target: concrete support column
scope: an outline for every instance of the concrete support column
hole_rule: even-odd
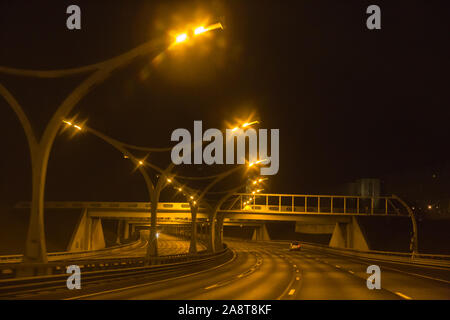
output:
[[[123,222],[122,220],[118,220],[116,234],[116,244],[121,244],[121,233],[123,226]]]
[[[132,236],[134,240],[135,236],[135,231],[136,233],[135,226],[136,228],[135,224],[131,224],[131,238]]]
[[[358,249],[356,250],[366,251],[370,250],[367,240],[358,223],[357,218],[352,217],[351,222],[347,223],[337,222],[334,229],[329,245],[330,247],[345,248]]]
[[[268,241],[270,240],[270,236],[269,235],[265,224],[263,224],[259,227],[256,227],[253,234],[252,239],[252,240],[261,241]]]
[[[189,253],[194,254],[198,253],[197,252],[197,212],[198,208],[195,206],[191,205],[191,239],[190,244]]]
[[[48,152],[37,147],[31,155],[32,165],[32,196],[31,209],[24,256],[23,258],[24,262],[31,263],[48,263],[44,225],[44,193],[48,156]]]
[[[219,251],[222,250],[223,246],[223,229],[224,215],[222,214],[218,214],[217,217],[215,232],[215,251]]]
[[[129,238],[129,225],[128,221],[125,221],[124,224],[124,226],[123,239],[128,240]]]
[[[76,227],[69,242],[67,249],[70,252],[79,251],[96,250],[100,249],[105,248],[105,243],[101,219],[95,218],[91,218],[88,213],[88,209],[84,209],[80,217]]]

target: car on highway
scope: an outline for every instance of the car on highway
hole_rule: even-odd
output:
[[[290,251],[300,251],[301,249],[301,244],[299,242],[295,241],[294,241],[290,243],[289,248]]]

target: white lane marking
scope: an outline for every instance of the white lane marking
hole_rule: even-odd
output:
[[[288,294],[289,295],[293,295],[295,293],[295,289],[291,289]]]
[[[450,284],[450,281],[444,279],[427,276],[423,274],[419,274],[411,272],[409,272],[401,270],[387,266],[383,266],[384,269],[386,269],[401,273],[410,275],[423,278],[437,281],[445,283]],[[355,258],[347,256],[341,256],[341,258],[345,258],[351,261],[357,262],[357,263],[361,264],[361,261],[366,261],[371,263],[375,261],[383,263],[389,263],[389,261],[371,258],[372,259],[359,258],[361,259],[357,260]],[[448,270],[447,269],[434,266],[432,266],[420,265],[420,267],[432,269],[444,270]],[[395,261],[397,262],[391,262],[391,263],[403,265],[409,265],[406,263],[401,262]],[[315,260],[319,260],[316,257]]]
[[[189,274],[175,277],[141,284],[120,288],[99,292],[72,297],[64,299],[62,300],[74,300],[93,296],[123,291],[125,290],[143,287],[152,285],[178,279],[185,278],[191,276],[208,272],[219,268],[228,264],[232,262],[237,258],[237,254],[233,249],[233,258],[230,260],[224,263],[209,269],[204,270]]]
[[[410,275],[427,279],[429,279],[442,282],[445,283],[450,283],[450,281],[438,278],[436,278],[428,276],[421,274],[414,273],[410,272],[403,271],[395,268],[387,267],[384,266],[383,268],[386,269]]]
[[[218,286],[218,284],[216,284],[203,288],[206,290],[208,290],[214,288]]]
[[[403,294],[399,292],[395,292],[395,294],[407,300],[411,300],[412,298]]]

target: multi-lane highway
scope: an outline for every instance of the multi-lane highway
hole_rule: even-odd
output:
[[[61,298],[78,299],[450,299],[450,273],[448,269],[430,268],[414,268],[402,265],[368,261],[332,255],[318,251],[305,249],[299,252],[289,251],[286,243],[262,242],[227,241],[235,254],[232,260],[206,270],[186,269],[183,274],[179,274],[163,279],[145,281],[145,279],[135,278],[116,283],[112,280],[107,284],[93,284],[79,290],[59,290],[36,293],[28,297],[35,299],[57,299]],[[378,264],[381,269],[381,290],[369,290],[365,282],[370,275],[365,272],[370,264]],[[24,295],[20,298],[29,298]]]
[[[190,244],[190,240],[183,239],[172,235],[166,234],[161,233],[158,240],[158,254],[162,256],[169,255],[183,254],[188,253]],[[99,254],[94,256],[90,256],[90,258],[95,259],[106,259],[115,258],[122,257],[120,258],[137,257],[143,257],[146,255],[147,247],[147,242],[143,242],[139,247],[122,250],[119,252],[104,254]],[[197,250],[200,251],[206,249],[205,245],[201,243],[197,243]],[[85,259],[84,257],[79,260]]]

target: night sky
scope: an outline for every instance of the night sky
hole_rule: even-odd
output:
[[[280,171],[270,179],[268,191],[288,193],[322,193],[336,186],[361,178],[377,178],[407,172],[438,170],[448,164],[449,118],[449,12],[444,1],[325,1],[321,0],[273,1],[256,0],[210,1],[46,1],[2,0],[0,4],[0,65],[19,68],[52,69],[75,67],[99,62],[125,52],[151,39],[169,37],[171,31],[181,31],[183,26],[201,21],[223,22],[225,29],[198,40],[183,49],[167,54],[159,64],[151,65],[149,57],[142,57],[115,73],[85,97],[72,113],[91,127],[132,144],[154,147],[170,147],[170,133],[177,128],[186,128],[193,132],[193,120],[202,120],[204,128],[223,128],[251,115],[261,121],[261,128],[280,129]],[[67,132],[58,136],[50,158],[46,192],[46,200],[91,200],[148,201],[142,178],[118,152],[98,139],[86,133],[71,137]],[[0,110],[2,146],[0,190],[1,204],[29,199],[31,174],[28,147],[20,124],[4,100],[0,98]],[[0,75],[0,82],[10,90],[24,107],[37,132],[41,132],[58,105],[86,75],[57,79],[37,79]],[[72,4],[80,5],[82,13],[82,29],[74,32],[66,28],[66,7]],[[382,14],[382,29],[371,31],[366,28],[366,7],[371,4],[379,4]],[[197,167],[190,172],[200,175],[208,169]]]

